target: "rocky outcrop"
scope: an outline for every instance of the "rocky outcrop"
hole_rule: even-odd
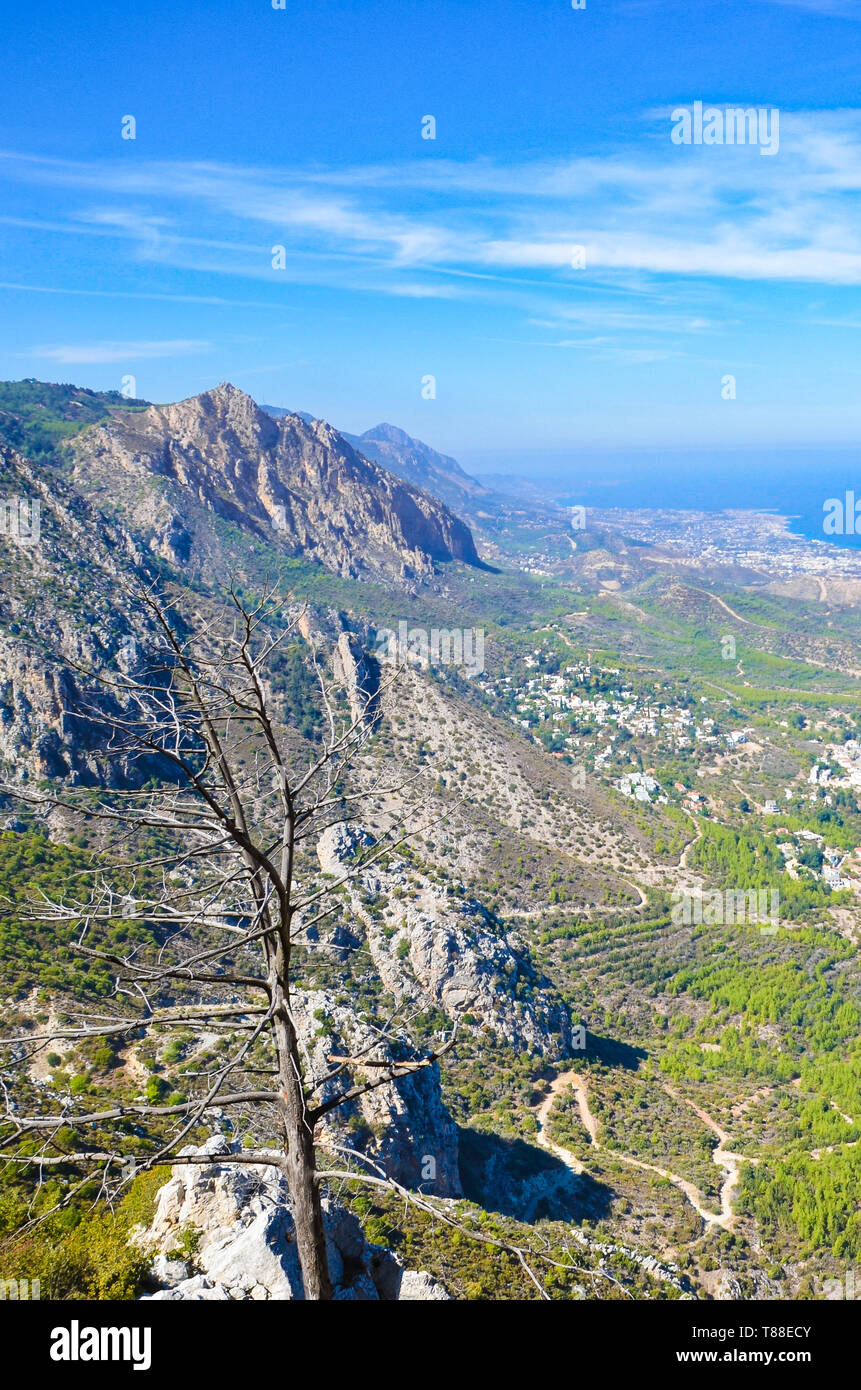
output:
[[[583,1247],[604,1257],[618,1255],[635,1264],[655,1280],[669,1285],[678,1291],[684,1300],[696,1299],[689,1278],[681,1272],[676,1264],[659,1261],[656,1257],[630,1246],[611,1242],[598,1241],[582,1232],[575,1224],[569,1228],[569,1235]]]
[[[318,838],[316,849],[319,863],[324,873],[340,879],[350,872],[356,865],[362,854],[370,851],[374,843],[373,836],[359,824],[347,822],[337,822],[327,827]]]
[[[360,643],[350,632],[340,632],[333,654],[333,670],[335,678],[344,688],[348,699],[352,719],[369,725],[374,723],[378,714],[378,700],[379,676]]]
[[[478,900],[460,898],[396,856],[385,873],[376,866],[360,871],[346,884],[354,914],[364,922],[371,954],[385,986],[398,1001],[411,1000],[425,1007],[438,1006],[449,1016],[478,1031],[485,1028],[515,1048],[554,1057],[564,1055],[571,1047],[571,1021],[566,1007],[554,998],[551,986],[536,971],[524,946],[512,932],[506,931]],[[371,837],[361,827],[345,823],[327,828],[317,844],[318,858],[324,871],[343,878]],[[375,905],[379,899],[387,902],[381,912]]]
[[[38,504],[38,525],[29,538],[0,533],[0,780],[63,778],[97,784],[129,775],[123,759],[105,757],[106,732],[98,724],[99,715],[119,708],[114,694],[87,672],[132,671],[151,638],[150,624],[134,603],[122,597],[119,584],[152,580],[151,567],[127,531],[110,525],[56,474],[0,446],[0,497],[25,500],[29,509]]]
[[[442,503],[359,454],[328,423],[288,414],[276,421],[231,384],[224,384],[180,403],[121,413],[78,436],[70,446],[76,481],[83,488],[105,489],[117,510],[148,536],[150,546],[175,565],[200,570],[220,545],[216,518],[286,553],[318,560],[329,569],[348,577],[376,576],[407,582],[432,574],[436,563],[453,560],[480,565],[470,530]]]
[[[239,1148],[222,1136],[214,1136],[198,1149],[188,1148],[180,1152],[212,1155],[212,1164],[179,1165],[159,1193],[151,1227],[136,1234],[137,1242],[153,1254],[152,1281],[161,1287],[148,1297],[162,1301],[256,1301],[303,1299],[303,1293],[288,1188],[281,1170],[260,1165],[246,1167],[226,1159]],[[426,1273],[406,1270],[389,1251],[368,1244],[357,1219],[330,1196],[323,1199],[329,1266],[336,1299],[344,1301],[448,1299],[446,1291]],[[188,1235],[194,1236],[194,1256],[186,1257],[178,1253]]]
[[[436,1063],[381,1085],[332,1111],[322,1124],[322,1139],[366,1155],[389,1177],[407,1187],[440,1197],[460,1197],[457,1130],[442,1101],[439,1069]],[[395,1029],[390,1037],[356,1017],[354,1010],[336,1005],[332,993],[317,989],[292,995],[294,1017],[305,1049],[310,1077],[321,1082],[314,1099],[323,1103],[362,1083],[380,1078],[381,1069],[366,1062],[420,1060],[424,1054],[417,1052],[406,1033]],[[339,1066],[338,1058],[356,1059]]]

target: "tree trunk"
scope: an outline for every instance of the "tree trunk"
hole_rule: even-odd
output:
[[[284,1170],[287,1176],[305,1298],[309,1300],[331,1300],[333,1295],[329,1272],[322,1208],[318,1184],[315,1177],[315,1155],[313,1131],[308,1121],[300,1069],[300,1060],[295,1031],[289,1017],[281,1016],[275,1019],[285,1140]]]

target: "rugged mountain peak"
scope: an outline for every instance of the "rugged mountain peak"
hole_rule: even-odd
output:
[[[222,382],[218,386],[197,395],[169,405],[151,407],[143,417],[157,429],[159,420],[163,420],[177,437],[191,441],[196,436],[213,444],[221,440],[226,446],[255,450],[271,448],[277,439],[278,428],[269,416],[259,408],[252,398],[228,382]]]
[[[365,431],[359,438],[363,441],[379,440],[405,447],[415,446],[416,442],[407,432],[400,428],[385,422],[383,422]]]
[[[201,569],[218,559],[222,545],[214,518],[219,518],[287,553],[306,556],[347,577],[375,576],[408,582],[431,574],[436,562],[454,560],[480,564],[469,528],[443,504],[361,455],[327,422],[287,413],[276,420],[228,381],[178,403],[132,412],[115,411],[111,418],[77,438],[72,446],[76,481],[82,489],[95,488],[110,497],[114,507],[136,527],[149,533],[151,547],[175,564]]]
[[[254,399],[225,379],[216,386],[201,394],[210,396],[214,399],[230,400],[240,398],[246,402],[250,402],[251,405],[255,405]]]
[[[422,489],[439,498],[459,514],[469,515],[480,501],[487,496],[487,489],[466,473],[454,458],[440,453],[422,441],[415,438],[399,427],[383,422],[357,436],[348,434],[349,442],[365,456],[374,460],[406,482]]]

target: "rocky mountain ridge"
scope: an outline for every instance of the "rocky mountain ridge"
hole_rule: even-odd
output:
[[[531,506],[514,486],[492,487],[467,473],[456,459],[443,453],[399,427],[386,422],[382,422],[358,434],[341,429],[340,434],[362,455],[377,462],[395,475],[441,500],[472,526],[491,533],[497,531],[506,518],[546,518],[548,513],[558,510],[536,492],[531,498]],[[278,421],[292,414],[287,408],[262,404],[261,408]],[[306,411],[294,412],[310,425],[315,418]]]
[[[430,577],[438,564],[455,560],[473,566],[481,565],[469,528],[440,502],[361,455],[329,424],[292,415],[275,420],[229,382],[187,400],[131,412],[114,411],[110,418],[81,433],[68,446],[75,485],[101,500],[147,538],[150,548],[181,570],[203,571],[219,552],[219,521],[280,552],[313,560],[345,578],[380,578],[400,584]]]
[[[442,500],[460,514],[471,512],[484,503],[490,504],[492,497],[490,490],[466,473],[455,459],[441,453],[397,427],[387,423],[382,423],[358,435],[344,434],[354,448],[413,485],[424,489]]]

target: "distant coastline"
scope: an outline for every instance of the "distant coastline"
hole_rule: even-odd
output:
[[[786,517],[793,533],[851,549],[859,548],[861,537],[825,535],[823,527],[825,501],[852,490],[861,499],[861,448],[847,447],[806,448],[716,449],[569,450],[520,450],[507,453],[460,454],[462,463],[483,482],[493,466],[493,486],[504,492],[506,481],[564,505],[581,505],[602,510],[612,507],[635,509],[724,511],[737,510],[778,513]]]
[[[731,460],[711,455],[617,456],[572,458],[567,469],[543,473],[540,468],[513,474],[565,507],[579,505],[600,510],[612,507],[636,510],[742,511],[777,514],[785,518],[788,532],[808,540],[818,540],[841,549],[861,549],[860,534],[827,534],[823,528],[826,501],[853,491],[861,499],[861,464],[855,451],[783,454],[766,450],[761,455],[745,454]]]

